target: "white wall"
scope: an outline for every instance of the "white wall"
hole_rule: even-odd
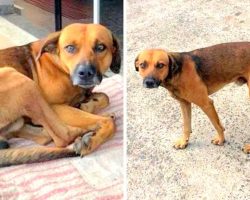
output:
[[[13,5],[14,4],[14,0],[0,0],[0,6],[3,5]]]

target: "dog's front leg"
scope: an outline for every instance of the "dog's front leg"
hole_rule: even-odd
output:
[[[220,121],[218,115],[216,111],[212,100],[207,97],[207,100],[203,102],[205,103],[199,106],[205,113],[208,117],[215,128],[217,132],[217,134],[211,142],[216,145],[223,145],[225,141],[224,134],[224,130],[225,130]]]
[[[77,139],[75,142],[75,148],[76,152],[82,155],[82,156],[90,153],[99,147],[103,143],[113,136],[115,132],[115,123],[113,118],[111,117],[100,116],[85,112],[79,109],[70,106],[64,105],[53,105],[53,109],[57,114],[62,121],[69,126],[78,127],[84,130],[86,130],[85,133],[71,133],[71,139]]]
[[[191,103],[188,102],[184,100],[179,100],[180,105],[183,119],[183,134],[181,138],[175,142],[174,147],[174,148],[179,149],[185,149],[188,144],[189,138],[192,131],[191,128]]]
[[[246,144],[243,148],[243,152],[248,154],[249,152],[250,154],[250,144]]]

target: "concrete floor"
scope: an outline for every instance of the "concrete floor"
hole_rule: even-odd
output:
[[[250,198],[250,156],[242,153],[241,148],[243,144],[250,141],[250,104],[247,86],[240,87],[231,84],[210,97],[214,100],[220,118],[226,129],[225,133],[227,142],[223,147],[214,146],[210,143],[215,131],[205,114],[195,106],[193,106],[192,117],[193,132],[190,141],[190,145],[184,150],[176,150],[172,148],[174,141],[181,135],[182,125],[181,113],[178,103],[170,97],[164,88],[150,90],[142,88],[142,80],[134,69],[134,59],[141,50],[147,48],[158,47],[173,51],[187,51],[223,42],[240,41],[250,41],[250,2],[233,0],[165,0],[153,1],[149,0],[139,1],[127,0],[127,43],[128,51],[127,58],[128,78],[127,82],[128,102],[128,123],[127,128],[128,142],[128,199],[172,199],[177,200],[181,199],[190,200],[204,199],[211,200],[246,200]]]

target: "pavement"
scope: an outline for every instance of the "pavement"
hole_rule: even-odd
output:
[[[246,200],[250,198],[250,156],[242,153],[241,149],[244,143],[250,142],[250,102],[246,85],[241,87],[231,84],[211,96],[225,129],[226,142],[225,146],[215,146],[210,143],[215,131],[205,114],[196,106],[192,106],[192,123],[193,131],[190,141],[190,145],[184,150],[176,150],[172,147],[175,141],[181,136],[182,128],[182,120],[179,105],[168,93],[164,88],[150,90],[142,88],[142,80],[134,69],[134,59],[140,51],[146,48],[163,48],[170,51],[187,51],[220,43],[236,41],[250,41],[250,2],[233,0],[162,0],[156,1],[146,0],[127,0],[127,7],[127,65],[127,101],[128,117],[127,132],[128,136],[127,145],[128,163],[127,167],[128,177],[128,199],[154,199],[195,200],[199,199],[210,200]]]

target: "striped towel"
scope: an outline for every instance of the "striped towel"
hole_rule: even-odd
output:
[[[104,79],[101,85],[95,88],[95,91],[105,92],[110,98],[110,106],[99,113],[115,113],[117,127],[117,131],[114,137],[103,145],[95,152],[83,158],[66,158],[47,162],[21,165],[3,168],[0,168],[0,200],[20,199],[26,200],[30,199],[35,200],[54,199],[78,199],[115,200],[122,199],[123,195],[123,184],[122,165],[123,151],[122,147],[123,143],[123,103],[122,80],[121,75],[116,75],[110,78]],[[11,139],[10,143],[12,147],[35,146],[33,142],[21,139]]]

